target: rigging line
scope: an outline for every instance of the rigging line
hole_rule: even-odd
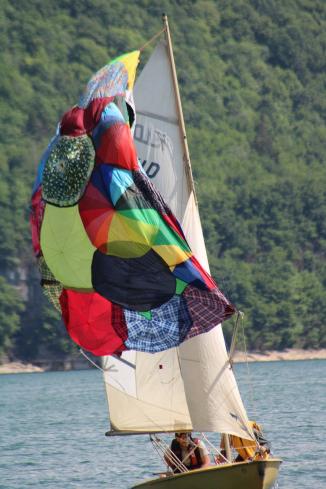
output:
[[[175,467],[176,468],[172,469],[172,471],[174,474],[177,468],[182,474],[189,471],[185,465],[177,458],[170,448],[169,447],[165,453],[162,452],[164,461],[166,462],[165,457],[169,460],[168,461],[172,463]]]
[[[159,457],[159,458],[164,459],[164,457],[163,452],[161,452],[158,446],[158,443],[156,441],[155,442],[151,436],[150,435],[150,440],[152,444],[153,447],[157,453]]]
[[[185,466],[184,461],[185,459],[181,461],[177,456],[172,450],[170,447],[170,446],[163,442],[163,444],[161,441],[161,443],[164,448],[164,446],[166,447],[167,457],[175,466],[177,468],[181,471],[179,472],[187,472],[190,470]],[[173,473],[175,470],[176,469],[172,469]]]
[[[182,463],[186,463],[184,462],[193,455],[197,447],[197,446],[194,442],[194,441],[190,439],[190,444],[192,447],[190,451],[191,452],[188,452],[182,461]]]
[[[237,314],[236,321],[232,337],[230,349],[229,354],[229,362],[232,368],[233,368],[233,360],[235,352],[237,336],[240,320],[242,320],[244,316],[244,315],[241,311],[237,311]]]
[[[185,455],[184,459],[180,462],[180,461],[168,445],[167,445],[161,440],[157,438],[156,437],[155,442],[156,443],[158,448],[164,453],[168,459],[174,463],[174,465],[178,465],[179,470],[184,467],[187,470],[182,470],[185,471],[189,471],[189,470],[185,465],[185,461],[193,454],[197,447],[197,446],[190,438],[190,443],[192,446],[191,450]],[[152,438],[151,439],[153,444],[155,443],[154,442]],[[166,447],[165,449],[163,448]]]
[[[115,359],[128,366],[135,370],[136,369],[136,365],[126,360],[121,357],[120,357],[117,355],[112,355]]]
[[[93,361],[91,359],[82,349],[79,349],[80,352],[91,364],[104,373],[105,371],[97,364]],[[107,369],[110,370],[110,369],[111,368]]]
[[[162,458],[166,463],[165,457],[176,466],[178,466],[178,467],[181,472],[183,471],[187,471],[186,467],[183,467],[183,465],[179,459],[177,457],[172,451],[168,444],[163,441],[159,438],[158,438],[156,434],[152,435],[150,433],[150,439],[153,446],[157,452],[160,458]]]
[[[156,34],[140,48],[139,51],[141,52],[151,43],[158,37],[167,29],[165,27],[162,29]]]
[[[254,393],[252,380],[250,372],[249,364],[248,359],[248,354],[247,350],[245,333],[244,326],[244,320],[242,320],[241,323],[242,335],[244,352],[245,352],[246,363],[247,371],[247,381],[249,385],[249,391],[253,414],[256,419],[257,417],[257,412],[256,405],[254,399]]]
[[[210,441],[204,433],[201,433],[202,438],[203,438],[208,445],[220,456],[226,461],[224,462],[228,462],[228,460],[216,446],[211,442]]]
[[[187,467],[178,458],[171,449],[168,444],[167,444],[155,435],[150,435],[150,439],[152,443],[160,457],[162,457],[165,462],[165,456],[173,465],[181,471],[179,472],[187,472],[189,471]]]

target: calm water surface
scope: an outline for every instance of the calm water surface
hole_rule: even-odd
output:
[[[107,438],[103,435],[108,428],[107,408],[101,373],[96,370],[84,371],[5,375],[0,376],[0,489],[124,489],[162,469],[162,465],[153,451],[147,436]],[[326,427],[326,361],[297,361],[249,364],[249,374],[245,364],[236,366],[236,375],[250,416],[262,423],[265,431],[273,445],[273,452],[284,459],[279,479],[279,489],[326,489],[326,464],[324,460]]]

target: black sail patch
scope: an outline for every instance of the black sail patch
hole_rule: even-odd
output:
[[[168,267],[165,263],[155,251],[151,250],[142,256],[135,258],[121,258],[116,256],[106,255],[98,250],[94,253],[92,265],[92,281],[94,289],[101,295],[112,302],[136,311],[146,311],[158,307],[172,298],[176,290],[176,280]]]

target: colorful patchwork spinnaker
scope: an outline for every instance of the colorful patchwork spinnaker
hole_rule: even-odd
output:
[[[209,330],[233,314],[235,310],[194,257],[177,220],[150,181],[138,161],[130,127],[135,118],[131,93],[140,52],[136,51],[115,59],[92,77],[78,105],[65,114],[59,124],[57,133],[42,157],[33,191],[31,207],[32,240],[35,254],[38,258],[42,284],[45,293],[55,307],[61,311],[64,322],[71,337],[77,344],[96,355],[107,355],[131,349],[149,352],[161,351],[178,345],[186,339]]]

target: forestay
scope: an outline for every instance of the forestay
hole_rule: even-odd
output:
[[[129,365],[110,356],[105,359],[104,368],[109,369],[104,373],[109,405],[111,428],[117,431],[138,432],[179,431],[189,429],[233,434],[247,438],[251,436],[248,420],[228,358],[221,326],[217,326],[208,332],[184,342],[179,348],[156,354],[128,352],[122,355],[122,359],[128,359]],[[134,135],[138,154],[145,170],[159,190],[175,215],[181,223],[187,239],[195,255],[205,269],[209,269],[201,225],[190,176],[185,163],[185,149],[180,130],[171,65],[165,41],[160,41],[136,82],[135,91],[135,100],[137,119]]]

